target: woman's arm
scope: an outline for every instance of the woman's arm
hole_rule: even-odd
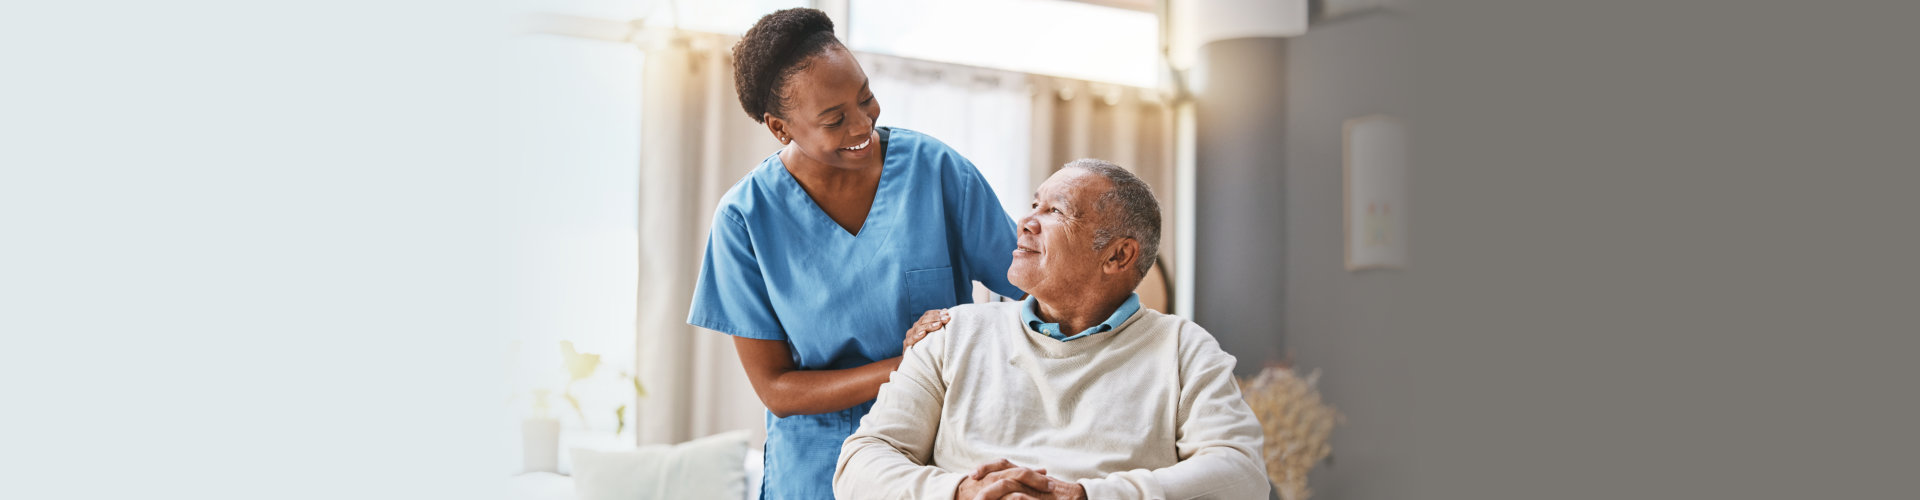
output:
[[[776,416],[783,417],[800,414],[816,414],[842,410],[875,398],[879,387],[899,364],[901,358],[895,357],[852,368],[833,370],[800,370],[793,365],[790,348],[785,341],[734,337],[734,345],[754,390],[764,405]]]
[[[777,416],[782,417],[798,414],[816,414],[842,410],[877,397],[879,387],[899,365],[901,358],[895,357],[854,368],[835,370],[801,370],[794,367],[790,350],[785,341],[734,337],[736,351],[755,391],[764,405]],[[929,310],[904,334],[903,351],[924,338],[927,333],[941,329],[950,319],[945,310]]]

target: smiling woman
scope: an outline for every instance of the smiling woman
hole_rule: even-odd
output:
[[[908,129],[876,126],[881,106],[861,65],[833,34],[833,21],[816,9],[786,9],[763,17],[733,48],[736,89],[743,111],[783,145],[730,189],[718,202],[687,323],[731,335],[744,371],[768,413],[764,476],[765,498],[830,498],[831,478],[840,443],[852,432],[907,346],[946,321],[940,310],[971,299],[970,286],[974,280],[1007,297],[1025,295],[1005,277],[1014,250],[1015,226],[974,164],[940,141]]]
[[[786,147],[778,153],[808,194],[832,219],[849,233],[858,233],[871,206],[881,172],[880,157],[872,154],[877,120],[880,110],[863,71],[845,48],[833,47],[795,67],[801,71],[786,88],[796,108],[821,111],[796,120],[786,120],[770,112],[763,113],[762,121]],[[776,105],[786,104],[782,94],[774,91]]]

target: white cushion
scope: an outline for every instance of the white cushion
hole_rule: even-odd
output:
[[[731,499],[744,498],[747,485],[743,465],[747,456],[748,431],[733,431],[673,445],[653,445],[623,450],[600,450],[577,448],[571,450],[572,470],[577,495],[580,500],[637,500],[694,498]]]
[[[764,470],[764,459],[763,450],[755,448],[749,448],[744,463],[744,467],[746,479],[746,495],[743,500],[759,500],[761,496],[762,482]]]

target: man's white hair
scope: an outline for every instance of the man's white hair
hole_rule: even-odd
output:
[[[1136,263],[1136,271],[1139,277],[1145,276],[1157,258],[1161,224],[1160,208],[1150,186],[1137,176],[1121,166],[1104,160],[1084,158],[1067,163],[1064,168],[1079,168],[1099,174],[1109,180],[1113,187],[1098,197],[1093,209],[1102,215],[1101,227],[1095,229],[1093,249],[1102,250],[1116,238],[1132,238],[1140,243],[1140,253]]]

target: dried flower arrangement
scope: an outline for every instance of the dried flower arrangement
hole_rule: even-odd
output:
[[[1264,455],[1268,475],[1282,500],[1307,500],[1312,492],[1307,485],[1308,474],[1314,466],[1330,457],[1332,451],[1328,442],[1334,425],[1344,420],[1338,411],[1324,403],[1316,387],[1319,371],[1315,370],[1304,378],[1297,376],[1288,366],[1270,365],[1252,378],[1239,380],[1243,396],[1260,422],[1265,436]]]

